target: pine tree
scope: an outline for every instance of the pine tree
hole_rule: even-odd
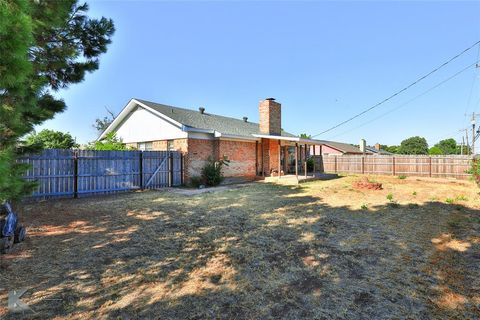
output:
[[[76,0],[49,1],[43,0],[30,1],[26,0],[0,0],[0,201],[19,198],[32,186],[20,179],[25,166],[16,164],[15,160],[21,153],[33,151],[27,146],[21,144],[20,139],[33,130],[34,126],[54,117],[54,115],[67,109],[64,101],[53,97],[52,92],[82,81],[86,73],[98,69],[99,65],[98,57],[105,52],[114,32],[113,20],[105,18],[95,19],[87,17],[88,5],[84,4],[78,5]]]

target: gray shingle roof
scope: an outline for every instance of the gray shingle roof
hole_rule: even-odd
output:
[[[159,112],[172,119],[186,126],[201,129],[214,130],[224,134],[251,137],[252,134],[260,134],[258,123],[250,122],[246,122],[241,119],[237,119],[208,113],[201,114],[198,110],[193,110],[175,107],[156,103],[139,99],[134,99]],[[282,130],[282,136],[293,137],[296,136],[289,133]]]
[[[362,151],[357,147],[353,145],[345,143],[330,141],[322,141],[324,144],[330,146],[343,152],[343,153],[358,154],[362,154]]]
[[[387,151],[382,149],[378,150],[375,147],[367,146],[366,149],[371,152],[376,154],[383,155],[392,155],[393,153]]]

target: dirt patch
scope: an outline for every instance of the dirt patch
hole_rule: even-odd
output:
[[[161,191],[150,191],[74,200],[57,200],[24,205],[20,210],[30,236],[10,254],[0,257],[0,276],[2,285],[6,290],[0,291],[0,301],[7,301],[7,290],[27,288],[23,299],[37,314],[9,315],[5,303],[0,303],[0,316],[7,319],[30,318],[80,319],[111,318],[211,319],[306,318],[377,319],[394,318],[427,319],[478,318],[480,298],[480,201],[477,188],[473,183],[423,179],[405,179],[377,176],[371,178],[383,185],[383,190],[358,190],[351,187],[358,177],[348,176],[337,180],[308,182],[299,186],[281,186],[265,183],[257,183],[205,193],[187,195]]]
[[[353,185],[356,189],[373,190],[381,190],[382,188],[382,184],[377,182],[373,182],[371,181],[366,177],[365,177],[360,180],[354,182]]]

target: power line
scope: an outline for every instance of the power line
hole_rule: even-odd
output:
[[[451,58],[442,64],[438,67],[426,74],[410,84],[387,98],[376,104],[359,113],[348,119],[326,130],[325,130],[318,134],[311,136],[314,137],[321,135],[347,123],[374,109],[388,101],[407,90],[418,83],[439,70],[453,61],[476,46],[476,45],[480,44],[479,40],[472,45]]]
[[[349,130],[343,132],[339,134],[328,138],[328,139],[332,139],[345,134],[354,130],[358,129],[379,119],[391,113],[400,109],[409,104],[415,100],[425,95],[447,82],[456,77],[467,70],[476,65],[476,63],[480,62],[480,60],[467,66],[446,79],[438,83],[434,86],[430,88],[422,93],[416,96],[404,103],[384,113],[379,116],[360,125]]]

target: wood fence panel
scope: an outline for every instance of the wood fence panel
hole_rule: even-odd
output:
[[[323,163],[324,172],[360,174],[405,175],[425,177],[438,177],[447,178],[468,179],[471,175],[466,172],[471,168],[472,156],[460,156],[456,155],[440,156],[408,155],[380,156],[342,155],[338,156],[332,155],[318,156]]]
[[[143,163],[142,165],[143,169],[143,179],[145,188],[152,189],[173,186],[180,186],[182,183],[182,156],[181,152],[173,151],[146,151],[142,153]]]
[[[182,164],[182,156],[180,152],[154,151],[122,151],[76,150],[47,149],[38,154],[27,155],[17,160],[30,166],[24,177],[30,181],[37,181],[38,187],[32,192],[32,197],[72,197],[134,190],[142,188],[149,182],[148,188],[152,189],[173,186],[178,186],[182,184],[183,169]]]
[[[46,149],[38,154],[30,155],[18,159],[18,162],[31,165],[23,177],[27,180],[37,182],[37,186],[31,195],[34,197],[71,197],[74,193],[74,164],[73,160],[74,154],[73,150],[51,149]]]
[[[141,188],[140,183],[140,155],[141,151],[120,151],[86,150],[79,150],[77,155],[78,161],[78,195],[87,195],[97,193],[107,193],[133,190]]]

